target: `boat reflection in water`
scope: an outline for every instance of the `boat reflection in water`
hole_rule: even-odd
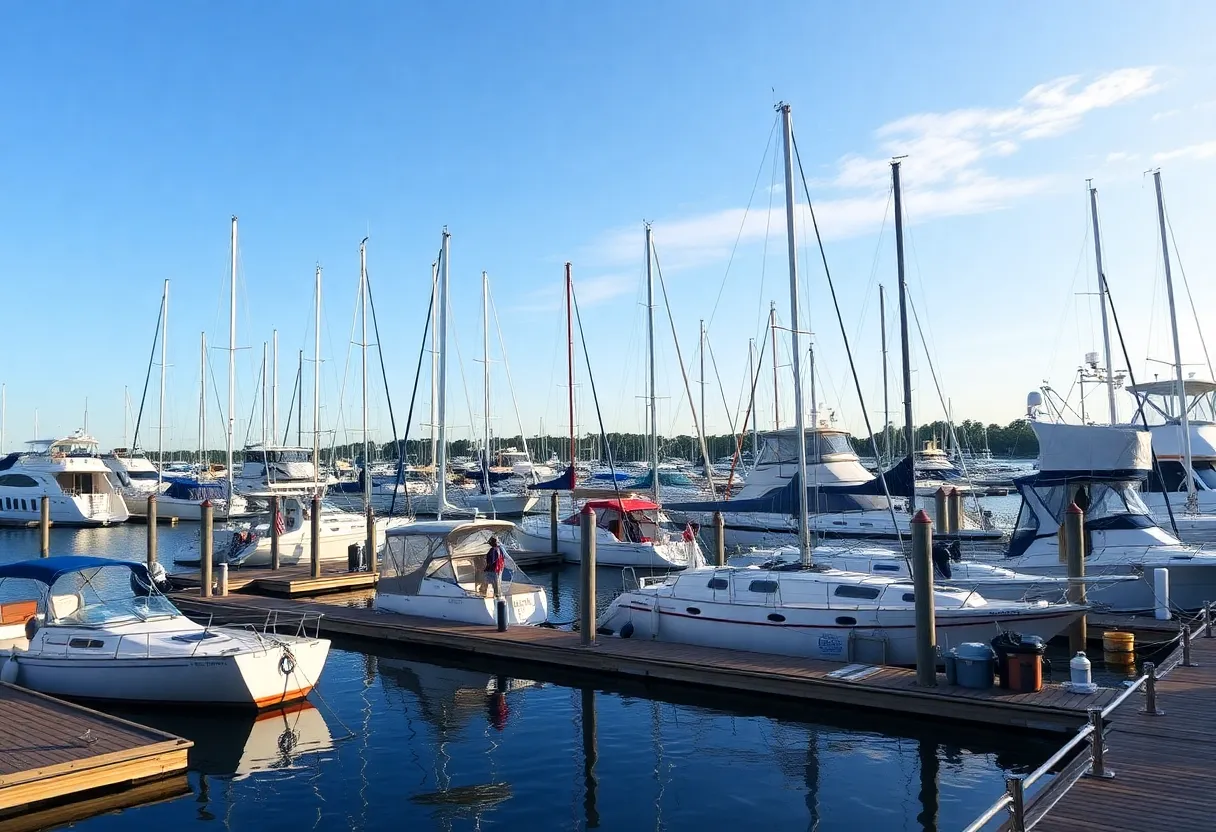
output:
[[[334,749],[334,741],[329,727],[321,711],[308,701],[301,701],[296,704],[252,714],[213,711],[192,713],[167,709],[132,712],[110,711],[126,718],[192,740],[194,745],[189,752],[189,769],[200,774],[242,780],[256,773],[291,771],[309,767]]]
[[[510,719],[512,695],[527,689],[541,687],[540,683],[471,669],[441,666],[402,658],[379,656],[376,661],[379,676],[390,701],[395,693],[411,693],[424,720],[434,729],[434,775],[437,788],[433,791],[412,795],[409,800],[416,805],[432,808],[431,817],[447,827],[452,820],[465,819],[480,820],[481,816],[512,797],[511,784],[495,780],[478,784],[454,785],[446,767],[450,759],[446,745],[459,739],[459,735],[474,724],[485,724],[497,734],[505,730]],[[487,740],[491,752],[499,743],[490,735]],[[408,701],[403,703],[407,713],[413,710]]]

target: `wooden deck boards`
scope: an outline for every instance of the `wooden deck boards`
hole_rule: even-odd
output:
[[[1043,832],[1127,832],[1131,830],[1206,830],[1216,828],[1216,816],[1211,797],[1216,791],[1216,745],[1211,740],[1216,731],[1216,639],[1196,638],[1193,642],[1193,659],[1199,667],[1176,667],[1157,683],[1157,707],[1165,713],[1155,716],[1143,714],[1144,698],[1133,694],[1111,714],[1106,737],[1106,768],[1116,774],[1112,779],[1082,777],[1070,786],[1034,828]]]
[[[190,741],[0,682],[0,817],[30,804],[61,800],[76,793],[185,771]]]
[[[181,593],[173,599],[184,611],[198,615],[215,615],[216,620],[263,620],[268,612],[320,614],[322,632],[511,659],[578,670],[636,677],[885,710],[908,714],[1050,731],[1073,731],[1084,722],[1086,708],[1105,705],[1117,694],[1110,688],[1086,697],[1049,683],[1040,693],[1021,694],[995,689],[981,691],[945,686],[942,675],[936,688],[919,688],[913,670],[885,667],[854,681],[829,675],[846,666],[835,662],[642,640],[600,637],[594,647],[583,648],[578,633],[542,627],[514,627],[500,634],[494,628],[377,612],[369,609],[295,600],[239,595],[209,599]]]

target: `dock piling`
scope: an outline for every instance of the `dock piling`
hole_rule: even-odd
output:
[[[378,570],[377,554],[376,547],[377,543],[376,536],[375,516],[373,508],[369,505],[366,509],[366,547],[367,551],[366,560],[366,566],[369,573],[376,574]]]
[[[1198,667],[1198,664],[1192,660],[1192,652],[1191,633],[1189,625],[1184,622],[1180,622],[1182,647],[1182,666],[1187,667]]]
[[[1010,798],[1009,812],[1010,816],[1008,828],[1011,832],[1026,832],[1024,777],[1011,775],[1006,777],[1007,792]]]
[[[963,494],[961,490],[955,487],[950,489],[948,496],[948,522],[949,532],[953,534],[959,533],[963,526]]]
[[[1156,699],[1156,685],[1157,679],[1155,662],[1144,662],[1144,672],[1146,676],[1145,683],[1145,705],[1140,713],[1152,716],[1157,716],[1164,715],[1164,711],[1157,708]]]
[[[948,531],[948,524],[949,520],[948,513],[948,496],[944,484],[934,494],[935,518],[935,531],[939,534],[945,535]]]
[[[596,513],[590,506],[584,506],[581,514],[580,541],[580,631],[581,644],[585,647],[594,645],[596,633]]]
[[[40,557],[44,558],[49,557],[49,536],[50,522],[49,497],[45,494],[40,497],[40,519],[39,523],[40,537]]]
[[[715,566],[722,567],[726,565],[725,547],[725,531],[723,513],[716,510],[713,514],[714,539],[715,551]]]
[[[1203,614],[1204,620],[1204,638],[1210,638],[1213,636],[1212,627],[1212,609],[1213,603],[1210,601],[1205,601]]]
[[[1154,617],[1158,620],[1169,620],[1172,616],[1170,601],[1169,570],[1163,567],[1153,569],[1153,581],[1155,602]]]
[[[228,564],[224,562],[216,565],[217,578],[216,583],[216,597],[226,597],[228,594]]]
[[[271,547],[271,570],[280,570],[280,538],[279,523],[281,518],[280,507],[280,499],[278,495],[271,495],[270,500],[270,523],[271,529],[270,533]]]
[[[936,687],[936,637],[931,555],[932,549],[932,522],[922,508],[913,517],[911,523],[916,635],[916,662],[917,684],[924,687]]]
[[[556,492],[552,492],[550,496],[549,516],[550,522],[550,554],[558,554],[558,496]]]
[[[314,494],[311,505],[310,566],[310,574],[312,578],[321,578],[320,546],[320,525],[321,499],[319,495]]]
[[[200,587],[201,596],[206,599],[212,596],[213,529],[213,505],[209,499],[203,502],[201,506],[202,514],[201,530]]]
[[[1087,604],[1087,595],[1084,581],[1085,573],[1085,556],[1084,513],[1075,503],[1071,503],[1065,511],[1064,532],[1063,536],[1069,581],[1067,593],[1068,602],[1076,604]],[[1074,655],[1085,650],[1087,645],[1087,615],[1083,614],[1070,625],[1068,633],[1070,654]]]
[[[1089,724],[1092,729],[1090,754],[1091,758],[1090,770],[1084,776],[1099,778],[1113,778],[1116,774],[1105,767],[1104,760],[1105,747],[1104,728],[1101,708],[1094,707],[1087,709]]]
[[[147,565],[150,569],[157,561],[157,495],[153,493],[148,495],[146,512],[147,528]]]

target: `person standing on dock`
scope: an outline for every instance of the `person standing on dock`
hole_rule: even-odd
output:
[[[501,578],[505,567],[506,555],[496,536],[491,536],[488,541],[489,549],[486,554],[483,575],[479,589],[482,594],[488,596],[489,588],[492,583],[495,598],[500,598],[502,594],[501,589]]]

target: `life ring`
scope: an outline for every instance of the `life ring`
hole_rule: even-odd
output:
[[[285,651],[278,664],[278,669],[283,675],[288,676],[295,672],[296,667],[296,663],[294,658],[290,652]]]

